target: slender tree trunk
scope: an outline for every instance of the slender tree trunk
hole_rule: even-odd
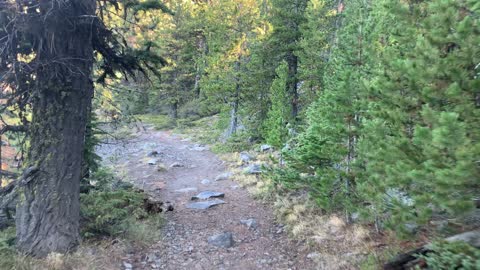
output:
[[[47,63],[37,73],[37,90],[32,101],[32,121],[30,127],[30,147],[28,157],[29,168],[36,168],[27,183],[20,188],[16,219],[17,231],[17,246],[20,251],[35,256],[45,256],[52,252],[66,253],[76,247],[79,240],[79,193],[86,126],[93,93],[92,71],[93,63],[93,50],[91,32],[91,25],[78,23],[80,17],[95,17],[95,0],[83,0],[51,1],[40,1],[40,13],[45,17],[41,43],[36,49],[36,54],[40,61]]]
[[[298,103],[299,99],[298,88],[298,75],[297,77],[298,69],[298,58],[294,53],[293,51],[289,51],[286,58],[288,66],[288,71],[287,90],[290,96],[291,96],[292,118],[295,121],[298,115]]]
[[[235,62],[235,73],[236,71],[235,80],[235,91],[234,98],[231,104],[232,108],[231,110],[230,123],[229,127],[226,138],[233,136],[237,131],[238,125],[238,110],[239,106],[240,88],[240,77],[239,79],[240,73],[239,75],[240,69],[240,58],[239,56],[239,60]]]
[[[174,120],[176,120],[178,117],[178,101],[176,100],[171,104],[170,109],[170,118]]]
[[[200,51],[202,56],[201,63],[197,63],[196,66],[196,73],[194,83],[194,92],[196,96],[196,98],[200,98],[201,93],[200,82],[201,79],[203,75],[205,66],[206,66],[206,57],[208,49],[206,41],[206,38],[202,33],[199,38],[197,46]]]

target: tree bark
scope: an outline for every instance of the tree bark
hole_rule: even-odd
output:
[[[42,257],[52,252],[66,253],[72,250],[79,243],[79,194],[86,125],[93,94],[92,68],[93,64],[93,51],[91,27],[87,24],[77,24],[76,22],[80,17],[95,16],[95,0],[85,0],[81,1],[71,0],[61,1],[45,0],[40,2],[40,14],[45,18],[39,45],[34,49],[39,61],[47,63],[38,70],[36,80],[37,90],[32,99],[32,121],[30,127],[30,148],[28,154],[28,164],[39,169],[31,176],[31,180],[19,189],[19,199],[16,218],[17,234],[17,246],[20,251],[30,255]]]

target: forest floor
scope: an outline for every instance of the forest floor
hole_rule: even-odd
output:
[[[165,213],[166,222],[162,229],[162,239],[154,245],[147,248],[132,250],[125,255],[121,263],[123,269],[315,269],[315,264],[307,244],[303,241],[296,241],[289,238],[282,224],[277,223],[271,206],[253,198],[246,190],[228,177],[218,177],[229,172],[225,162],[221,160],[206,147],[194,143],[168,131],[158,131],[146,126],[129,139],[101,145],[97,153],[103,158],[105,165],[115,168],[115,173],[131,181],[135,186],[144,190],[156,199],[173,204],[174,210]],[[221,199],[224,203],[204,210],[188,208],[193,196],[204,191],[211,191],[225,193],[223,198],[204,200],[209,201]],[[222,235],[219,239],[209,241],[211,236]],[[215,178],[227,178],[216,182]],[[155,151],[159,154],[150,156]],[[229,239],[230,232],[233,239]]]

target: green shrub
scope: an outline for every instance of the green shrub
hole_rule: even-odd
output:
[[[124,233],[129,224],[139,219],[146,218],[147,214],[143,208],[144,194],[128,190],[119,190],[117,191],[94,191],[87,194],[81,194],[81,201],[82,235],[85,237],[108,236],[117,236]]]
[[[95,190],[100,191],[128,190],[132,190],[133,186],[132,184],[125,181],[123,181],[116,176],[115,175],[110,168],[106,167],[101,167],[92,174],[88,180]],[[82,193],[87,193],[86,191]],[[92,189],[91,187],[89,191]]]
[[[450,242],[440,241],[432,244],[431,248],[433,252],[430,253],[425,256],[420,257],[425,260],[429,269],[443,270],[458,269],[467,270],[471,270],[480,269],[480,250],[473,247],[466,243],[462,242]]]

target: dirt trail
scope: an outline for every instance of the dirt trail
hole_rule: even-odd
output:
[[[313,269],[312,261],[307,258],[307,252],[300,243],[289,240],[281,225],[275,222],[271,208],[254,199],[243,189],[231,180],[215,181],[215,177],[227,171],[223,162],[207,149],[165,131],[157,131],[149,128],[123,144],[107,144],[100,147],[99,153],[105,161],[114,165],[118,173],[123,173],[138,186],[143,188],[163,201],[170,201],[176,210],[166,213],[166,224],[163,229],[163,240],[140,254],[136,253],[130,254],[127,263],[132,265],[134,269]],[[224,204],[204,210],[187,209],[187,204],[192,202],[191,197],[202,191],[225,192]],[[228,248],[217,247],[208,243],[208,237],[225,232],[233,233],[234,245]],[[156,165],[148,165],[152,158],[146,156],[152,151],[156,151],[160,154],[155,158],[169,169],[164,172],[159,172]],[[254,218],[258,224],[256,228],[249,228],[239,221]],[[184,167],[169,168],[174,163],[178,163]],[[201,183],[205,179],[211,180],[209,184]]]

